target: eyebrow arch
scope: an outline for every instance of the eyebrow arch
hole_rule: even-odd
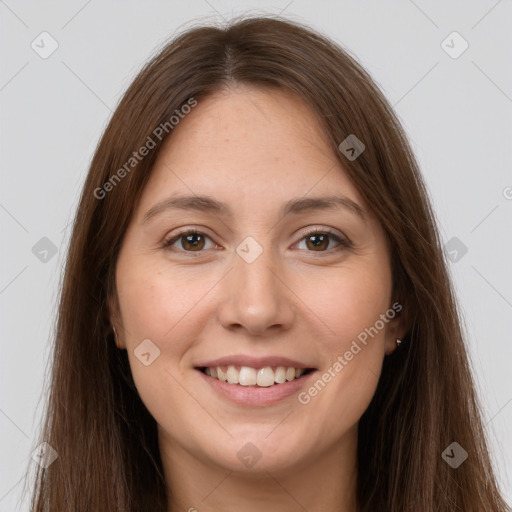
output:
[[[164,211],[171,209],[191,210],[199,212],[210,213],[227,217],[233,217],[233,213],[230,207],[225,203],[219,201],[210,196],[175,196],[164,200],[158,203],[148,210],[143,218],[142,223],[146,223],[151,219]],[[365,210],[358,204],[345,196],[333,195],[318,197],[301,197],[289,200],[280,208],[280,218],[290,214],[295,215],[314,210],[325,210],[344,209],[360,217],[363,221],[367,221]]]

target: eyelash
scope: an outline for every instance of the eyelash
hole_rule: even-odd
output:
[[[327,235],[339,243],[339,246],[333,249],[322,251],[318,251],[318,255],[323,256],[330,255],[334,252],[353,247],[349,240],[341,237],[334,232],[328,229],[321,229],[315,228],[315,229],[303,235],[301,239],[296,243],[298,243],[310,236],[318,234],[322,234]],[[198,256],[205,251],[205,249],[198,251],[187,251],[183,249],[177,249],[170,247],[183,236],[196,234],[211,239],[208,235],[197,230],[191,229],[187,230],[184,230],[174,235],[170,238],[164,241],[162,245],[162,248],[184,253],[190,256],[194,257]],[[317,251],[309,251],[305,251],[314,253]]]

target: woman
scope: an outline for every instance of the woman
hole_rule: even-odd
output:
[[[197,27],[177,37],[144,67],[120,102],[98,146],[82,194],[71,239],[60,304],[50,396],[42,441],[46,442],[33,499],[33,511],[279,511],[506,511],[489,458],[457,309],[427,191],[401,126],[383,95],[363,68],[340,47],[309,29],[287,20],[261,17],[238,20],[226,28]]]

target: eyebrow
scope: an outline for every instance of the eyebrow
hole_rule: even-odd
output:
[[[142,221],[143,224],[163,212],[170,209],[189,210],[206,213],[210,213],[231,218],[234,216],[233,212],[227,204],[219,201],[209,196],[194,196],[175,196],[164,200],[151,207],[145,214]],[[367,220],[365,211],[359,204],[344,196],[333,195],[318,197],[301,197],[292,199],[286,202],[280,209],[280,218],[290,214],[295,215],[314,210],[329,210],[344,209],[353,214],[360,217],[365,223]]]

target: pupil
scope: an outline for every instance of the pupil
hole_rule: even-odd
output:
[[[313,246],[316,247],[320,247],[325,241],[327,237],[325,237],[327,236],[322,234],[318,235],[314,234],[316,235],[310,235],[309,239],[310,241],[314,239],[316,239],[317,240],[313,242]]]
[[[194,237],[199,237],[202,235],[195,233],[193,233],[186,236],[186,244],[187,244],[195,248],[199,247],[201,242],[197,240],[195,241],[193,241]]]

